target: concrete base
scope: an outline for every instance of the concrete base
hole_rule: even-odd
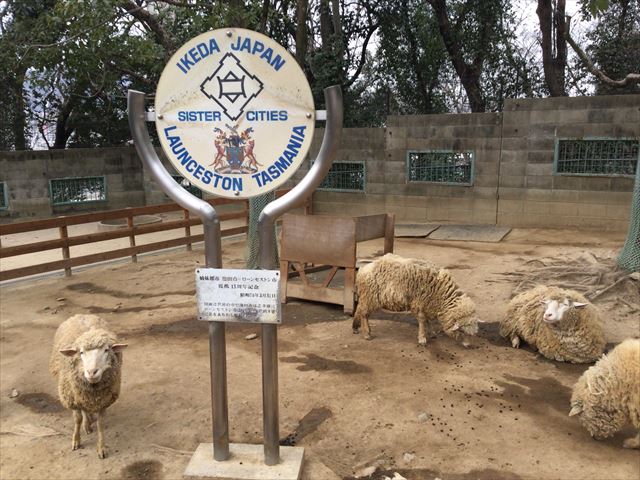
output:
[[[298,480],[301,470],[304,452],[304,447],[280,447],[280,464],[273,466],[264,465],[264,458],[263,445],[239,444],[230,444],[230,459],[221,463],[213,459],[213,447],[211,443],[204,443],[199,445],[186,468],[184,475],[188,477],[206,477],[220,479],[259,480]]]

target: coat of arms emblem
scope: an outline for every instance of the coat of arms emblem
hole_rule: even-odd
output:
[[[233,126],[226,123],[227,132],[219,128],[214,129],[215,134],[214,143],[216,153],[214,161],[210,164],[217,173],[226,174],[249,174],[258,171],[258,167],[262,166],[257,160],[254,153],[255,141],[251,135],[254,131],[252,127],[248,128],[242,132],[238,132],[238,125]]]

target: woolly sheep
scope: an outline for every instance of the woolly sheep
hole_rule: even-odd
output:
[[[97,414],[97,427],[98,431],[97,452],[99,458],[106,458],[106,451],[104,441],[104,416],[106,408],[115,402],[119,396],[121,379],[122,351],[127,345],[116,342],[116,336],[109,329],[105,321],[94,315],[74,315],[61,324],[56,331],[50,362],[50,371],[53,376],[58,378],[58,394],[63,407],[73,410],[74,430],[72,438],[72,451],[80,447],[80,429],[81,423],[86,433],[90,433],[93,414]]]
[[[537,350],[543,355],[552,360],[576,363],[588,363],[596,360],[604,353],[605,342],[603,330],[597,309],[582,295],[575,291],[541,285],[518,295],[511,300],[505,317],[500,326],[500,334],[511,341],[513,347],[518,348],[522,339]]]
[[[599,439],[611,436],[629,422],[639,431],[636,436],[625,440],[623,444],[625,448],[640,449],[640,339],[627,339],[602,358],[593,366],[584,372],[574,387],[571,400],[571,408],[569,416],[579,415],[580,422],[594,438]]]
[[[418,343],[424,346],[427,342],[427,322],[439,319],[445,334],[462,341],[466,335],[475,335],[478,330],[478,320],[475,314],[475,306],[472,300],[458,288],[448,271],[433,266],[424,260],[405,258],[392,254],[387,254],[360,268],[356,278],[356,286],[358,294],[358,304],[353,321],[353,332],[357,334],[362,324],[365,339],[371,339],[371,331],[368,320],[369,315],[380,309],[396,312],[411,311],[416,317],[419,324]]]

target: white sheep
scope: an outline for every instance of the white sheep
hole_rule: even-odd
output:
[[[522,339],[538,350],[542,355],[553,360],[577,363],[588,363],[596,360],[604,353],[605,341],[604,334],[598,311],[583,295],[576,291],[541,285],[518,295],[511,300],[506,314],[500,325],[500,334],[511,341],[513,347],[518,348]]]
[[[427,323],[439,319],[445,334],[462,341],[465,335],[475,335],[478,330],[478,320],[475,314],[475,306],[472,300],[459,289],[448,271],[433,266],[424,260],[405,258],[392,254],[387,254],[359,269],[356,279],[356,286],[358,294],[358,303],[352,325],[354,333],[358,333],[361,324],[365,339],[371,339],[371,331],[368,320],[369,315],[380,309],[396,312],[410,311],[417,319],[419,324],[418,343],[424,346],[427,342]],[[467,345],[467,341],[463,341],[463,345]]]
[[[99,458],[106,458],[106,451],[104,441],[104,416],[106,408],[115,402],[119,396],[121,379],[122,350],[128,345],[116,342],[116,336],[109,329],[105,321],[94,315],[84,315],[80,314],[67,319],[58,328],[54,337],[52,353],[50,359],[50,371],[53,376],[58,378],[58,394],[63,407],[73,410],[74,430],[72,438],[72,451],[80,447],[80,427],[82,423],[86,433],[90,433],[93,413],[97,415],[97,425],[98,433],[97,450]]]
[[[625,440],[623,444],[625,448],[640,449],[640,339],[627,339],[617,346],[594,365],[584,372],[574,387],[571,400],[571,408],[569,416],[579,415],[580,422],[594,438],[599,439],[609,437],[619,430],[629,421],[638,431],[636,436]]]

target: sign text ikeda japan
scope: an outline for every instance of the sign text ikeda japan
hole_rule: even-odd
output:
[[[260,323],[281,323],[281,308],[279,298],[279,271],[273,270],[253,270],[200,268],[196,270],[196,291],[199,320],[212,321]]]
[[[198,188],[219,196],[231,198],[249,198],[275,189],[287,180],[301,164],[310,146],[314,132],[315,112],[311,91],[304,74],[294,59],[283,47],[264,35],[245,29],[223,29],[204,33],[185,43],[168,62],[161,76],[155,98],[156,127],[163,149],[178,172]]]

